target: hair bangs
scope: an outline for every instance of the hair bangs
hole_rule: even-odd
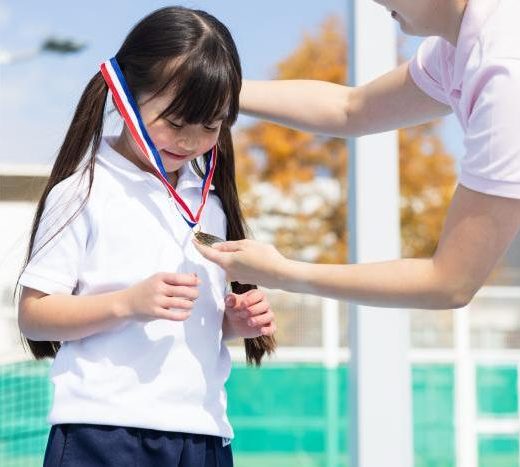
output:
[[[168,83],[163,89],[173,89],[173,98],[169,105],[161,112],[161,117],[170,116],[187,124],[200,124],[209,125],[218,120],[223,120],[227,125],[232,125],[236,119],[238,114],[241,79],[236,73],[232,65],[218,49],[215,48],[206,54],[193,51],[186,59],[174,67]]]

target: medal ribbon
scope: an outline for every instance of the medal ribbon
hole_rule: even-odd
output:
[[[195,227],[198,223],[206,202],[215,170],[217,158],[217,152],[216,145],[211,151],[211,156],[206,162],[205,173],[201,188],[201,204],[195,216],[184,201],[169,182],[159,153],[152,141],[143,122],[137,105],[132,95],[115,57],[111,59],[101,64],[100,69],[104,79],[110,89],[116,105],[139,148],[152,165],[154,173],[161,181],[175,201],[176,205],[182,216],[191,228]]]

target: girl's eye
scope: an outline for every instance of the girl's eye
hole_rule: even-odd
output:
[[[178,124],[174,122],[173,122],[170,120],[166,119],[171,126],[173,126],[173,127],[178,129],[183,127],[183,125],[182,124]]]
[[[204,128],[209,131],[213,132],[219,130],[219,126],[214,127],[206,126],[205,124]]]

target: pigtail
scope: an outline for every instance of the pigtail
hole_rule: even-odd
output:
[[[83,168],[83,174],[88,173],[89,179],[87,195],[78,209],[73,215],[41,248],[62,231],[79,213],[87,201],[93,183],[95,156],[102,139],[104,115],[107,94],[108,90],[101,73],[99,71],[90,81],[83,92],[68,130],[52,169],[50,176],[38,204],[33,222],[28,250],[22,271],[28,265],[30,258],[37,252],[33,251],[35,238],[45,206],[46,199],[53,187],[77,171],[90,147],[90,158]],[[22,336],[23,345],[28,346],[33,356],[37,359],[42,359],[48,357],[54,358],[60,347],[60,342],[33,341]]]
[[[246,231],[245,222],[241,211],[235,178],[234,149],[229,127],[223,126],[219,137],[218,146],[219,159],[215,171],[214,177],[215,189],[222,203],[227,219],[227,240],[240,240],[246,238]],[[276,345],[275,337],[270,336],[262,336],[244,340],[247,364],[260,366],[262,358],[266,353],[269,355],[274,352]],[[256,285],[240,284],[237,282],[232,282],[232,292],[240,294],[252,289],[257,288]]]

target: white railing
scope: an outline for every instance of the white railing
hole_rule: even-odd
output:
[[[409,355],[410,364],[452,364],[455,372],[455,421],[457,467],[478,467],[478,435],[518,435],[520,440],[520,409],[515,417],[495,419],[477,416],[477,407],[476,366],[481,365],[506,365],[517,366],[517,385],[520,385],[520,349],[506,349],[490,350],[472,349],[470,340],[471,334],[470,320],[472,304],[454,311],[453,330],[454,341],[452,348],[418,349],[411,349]],[[274,363],[291,362],[304,362],[321,363],[327,368],[335,368],[341,363],[350,361],[350,349],[339,346],[339,302],[325,299],[322,303],[322,347],[280,347],[270,361]],[[485,287],[477,294],[476,299],[493,299],[518,300],[520,306],[520,287]],[[230,349],[233,360],[241,362],[245,360],[243,349],[236,347]],[[516,389],[520,395],[520,387]]]

